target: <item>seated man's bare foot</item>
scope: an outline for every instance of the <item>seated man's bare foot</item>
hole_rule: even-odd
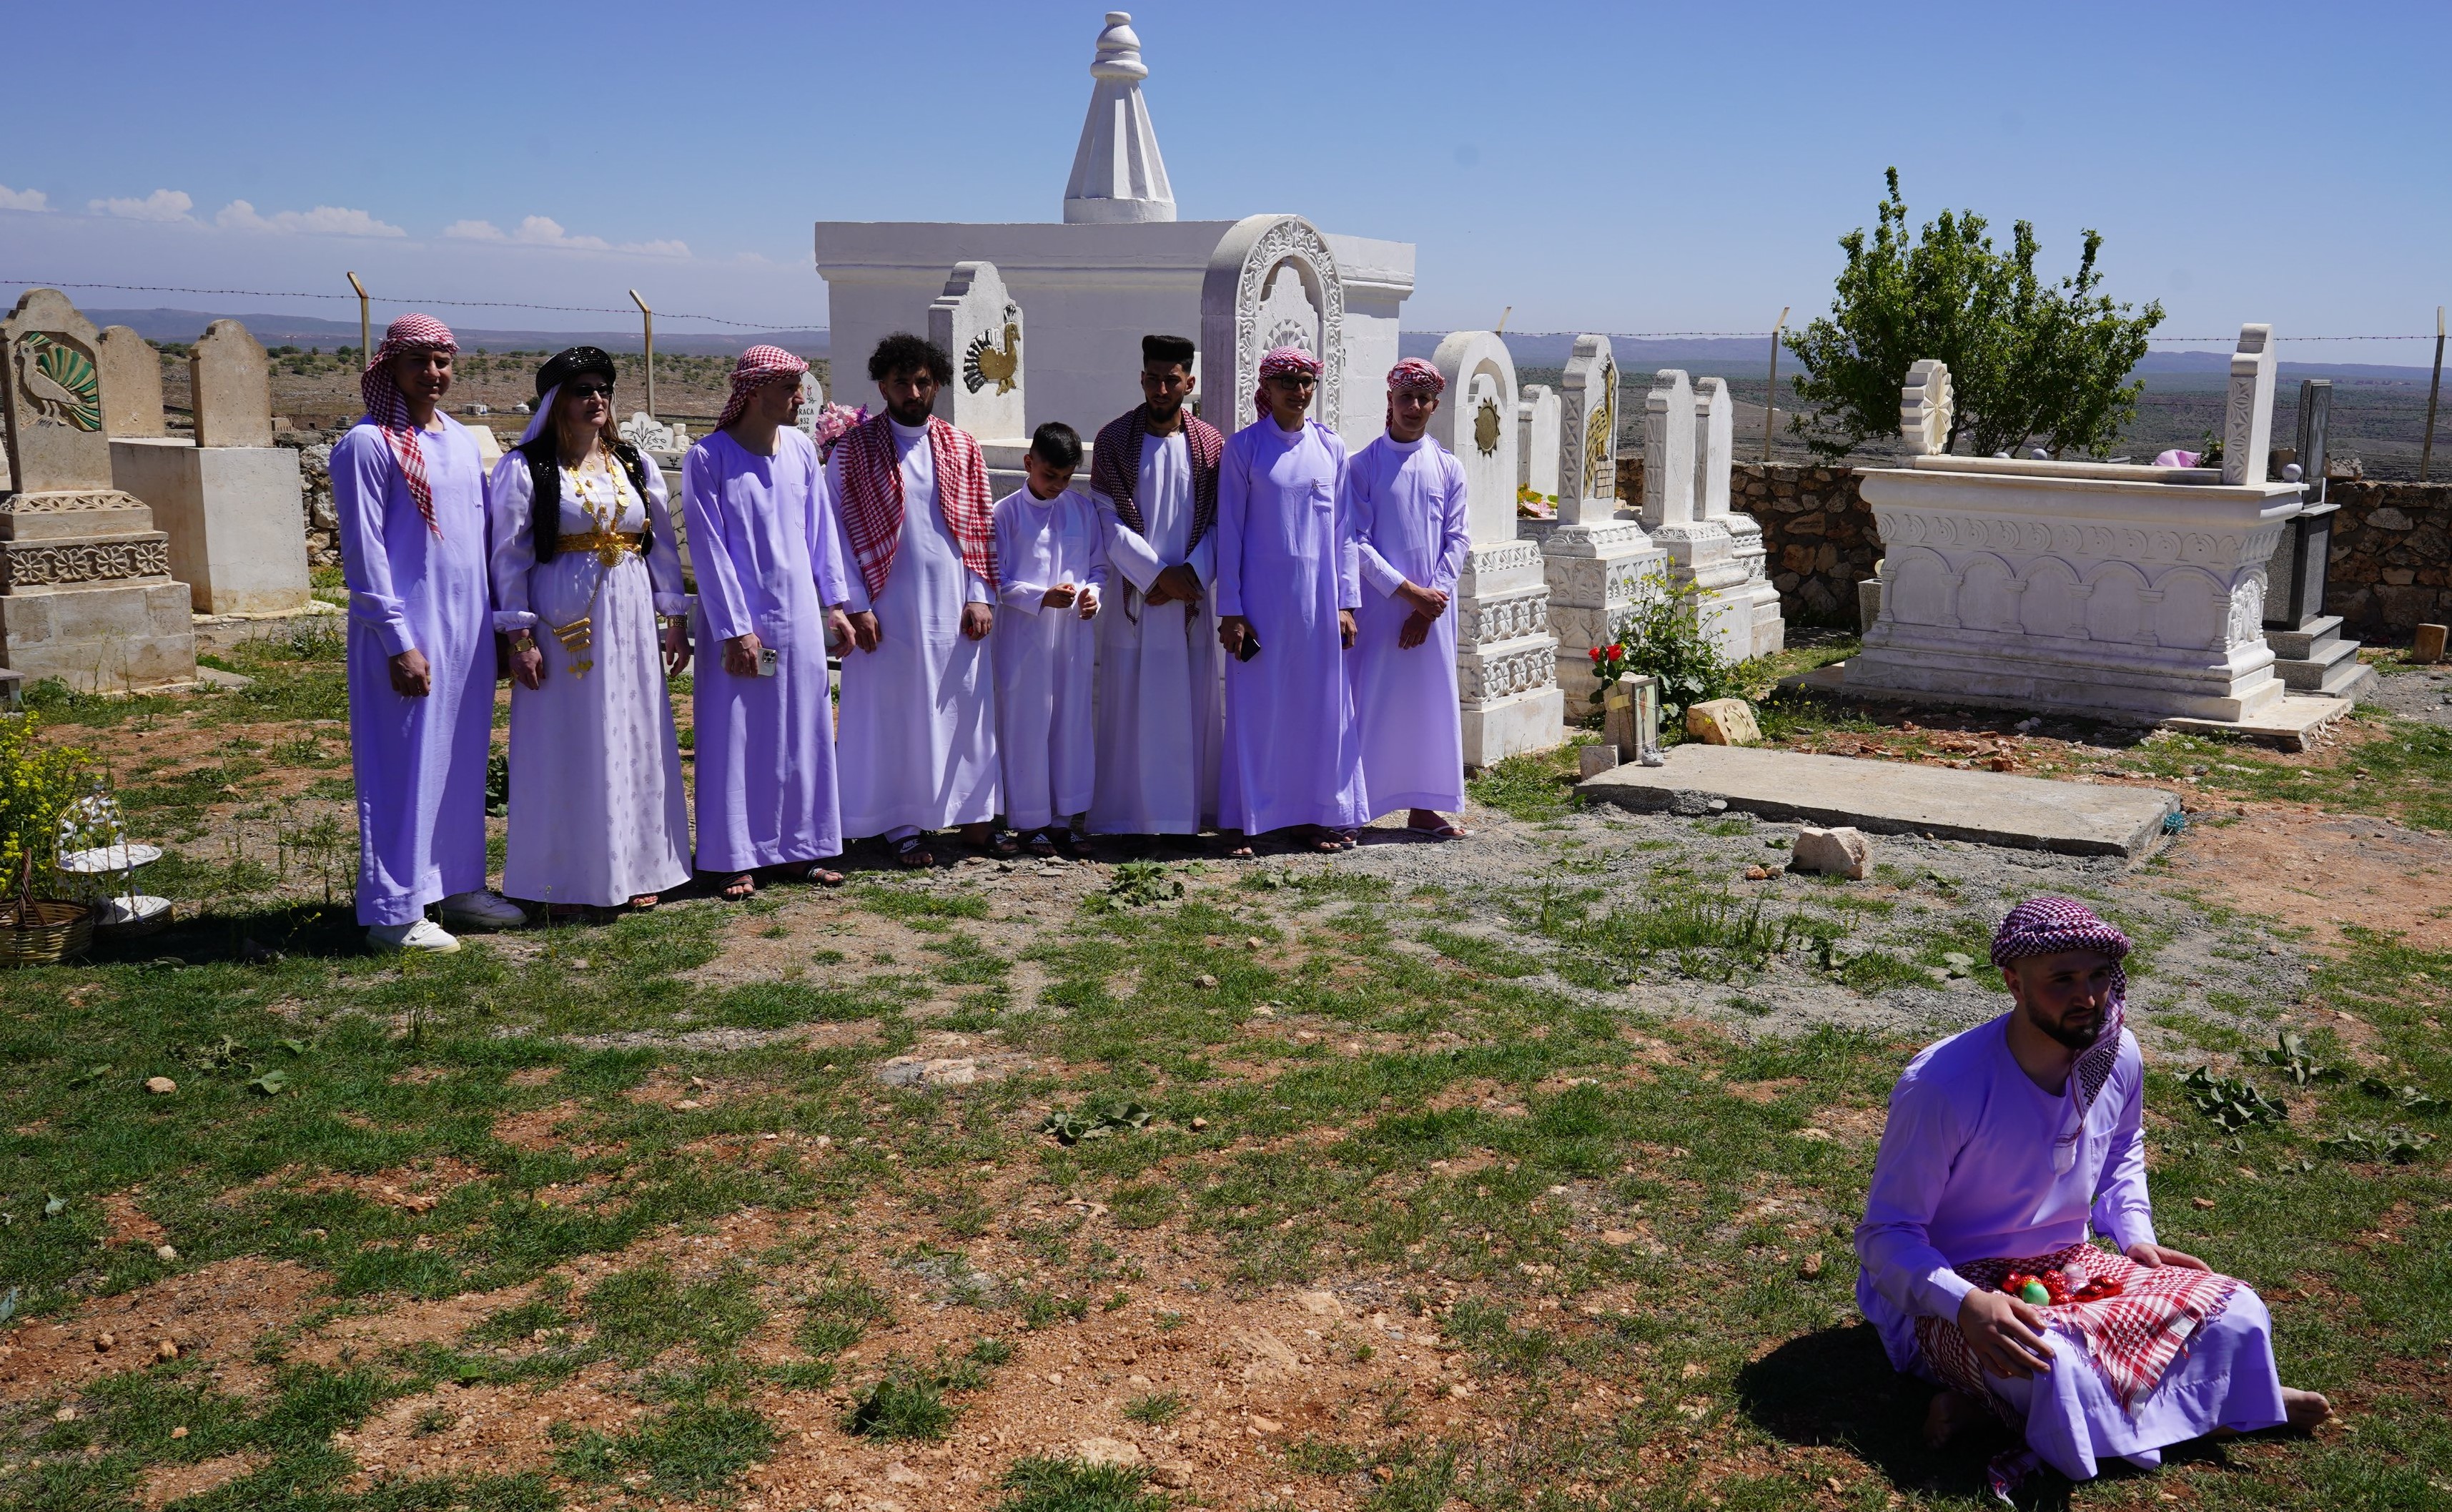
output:
[[[1959,1433],[1982,1421],[1987,1414],[1979,1403],[1957,1390],[1944,1388],[1935,1394],[1928,1409],[1924,1431],[1925,1440],[1928,1446],[1938,1448],[1944,1446]]]
[[[2301,1431],[2307,1431],[2333,1417],[2333,1409],[2328,1399],[2319,1393],[2284,1387],[2281,1392],[2288,1426]]]

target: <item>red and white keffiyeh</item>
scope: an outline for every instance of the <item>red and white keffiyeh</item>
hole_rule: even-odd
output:
[[[737,361],[731,379],[731,391],[715,426],[720,430],[740,418],[754,392],[766,384],[785,379],[797,380],[810,367],[804,360],[780,348],[761,344],[747,348]]]
[[[441,537],[417,427],[411,423],[405,399],[389,370],[389,362],[398,355],[425,350],[458,351],[455,336],[441,321],[420,313],[409,313],[391,322],[361,376],[361,389],[369,421],[382,430],[395,455],[406,487],[430,533]]]
[[[900,462],[895,449],[890,414],[880,414],[845,431],[836,447],[842,460],[842,509],[846,533],[871,600],[881,594],[900,547],[905,508]],[[994,547],[993,500],[982,454],[975,438],[939,417],[931,416],[926,425],[940,513],[967,568],[995,589],[999,581]]]
[[[2079,1266],[2086,1277],[2116,1283],[2118,1294],[2042,1308],[2048,1327],[2085,1347],[2086,1357],[2124,1410],[2131,1414],[2204,1328],[2220,1317],[2243,1283],[2217,1273],[2172,1265],[2148,1267],[2084,1242],[2049,1255],[2018,1260],[1986,1259],[1955,1266],[1956,1273],[1985,1290],[1997,1289],[2011,1271],[2036,1276]],[[1928,1316],[1916,1320],[1918,1347],[1942,1381],[2006,1414],[2006,1406],[1988,1385],[1984,1368],[1954,1322]]]
[[[2094,1042],[2078,1055],[2067,1080],[2066,1097],[2071,1108],[2053,1148],[2054,1170],[2064,1174],[2072,1168],[2087,1115],[2118,1062],[2125,1025],[2126,974],[2120,963],[2132,946],[2127,937],[2086,905],[2066,897],[2039,896],[2013,907],[1998,928],[1989,953],[1994,966],[2006,966],[2016,959],[2081,950],[2093,951],[2111,958],[2110,997]]]
[[[1390,394],[1417,393],[1435,397],[1443,393],[1447,380],[1432,363],[1417,357],[1409,357],[1398,362],[1387,374],[1387,385]]]
[[[1265,388],[1267,379],[1287,375],[1307,375],[1316,380],[1324,370],[1319,361],[1299,348],[1282,346],[1270,349],[1260,361],[1257,371],[1258,386],[1255,391],[1255,404],[1257,416],[1266,417],[1271,413]]]

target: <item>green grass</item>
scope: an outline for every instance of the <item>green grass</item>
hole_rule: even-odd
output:
[[[1166,1512],[1168,1498],[1141,1490],[1145,1472],[1137,1466],[1093,1465],[1077,1460],[1031,1457],[1016,1462],[1001,1482],[1008,1495],[997,1504],[996,1512]]]
[[[1579,776],[1576,748],[1598,740],[1596,736],[1581,735],[1569,745],[1551,751],[1530,753],[1507,758],[1473,775],[1468,784],[1468,794],[1474,802],[1497,808],[1519,821],[1535,821],[1556,818],[1573,810],[1580,803],[1573,790]]]

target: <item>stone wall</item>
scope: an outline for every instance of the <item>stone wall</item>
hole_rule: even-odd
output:
[[[2329,481],[2327,497],[2342,507],[2334,521],[2325,610],[2343,617],[2347,633],[2391,640],[2406,639],[2417,623],[2444,623],[2452,613],[2452,484],[2335,479]]]
[[[1731,507],[1749,513],[1762,525],[1771,581],[1779,592],[1784,618],[1793,625],[1854,625],[1857,582],[1871,575],[1880,551],[1872,516],[1858,492],[1854,469],[1844,466],[1742,463],[1733,465],[1730,483]],[[1644,460],[1638,453],[1618,458],[1619,497],[1642,499]]]

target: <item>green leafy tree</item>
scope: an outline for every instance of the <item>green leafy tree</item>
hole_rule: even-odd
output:
[[[2137,311],[2100,293],[2100,233],[2088,229],[2077,272],[2053,284],[2035,272],[2038,245],[2029,222],[2016,222],[2009,252],[1997,252],[1981,215],[1945,211],[1912,236],[1893,167],[1869,241],[1862,227],[1840,239],[1847,257],[1830,313],[1788,335],[1785,344],[1808,370],[1791,381],[1801,405],[1791,426],[1818,454],[1834,457],[1896,432],[1901,386],[1914,361],[1934,357],[1948,366],[1956,404],[1949,450],[1965,436],[1976,454],[1992,454],[2039,437],[2055,453],[2106,449],[2134,416],[2143,383],[2129,379],[2164,312],[2158,301]]]

